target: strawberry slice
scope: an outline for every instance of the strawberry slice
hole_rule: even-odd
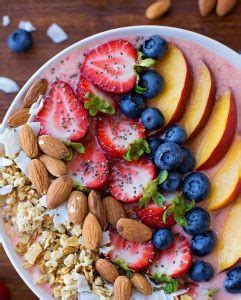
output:
[[[166,218],[166,223],[163,222],[163,215],[166,210],[167,210],[168,206],[164,207],[159,206],[154,203],[150,203],[150,204],[145,207],[146,208],[141,208],[137,205],[134,207],[136,214],[141,221],[148,226],[156,228],[161,228],[166,227],[170,228],[171,227],[175,224],[175,221],[173,215],[168,215],[167,220]]]
[[[178,277],[187,273],[191,265],[192,261],[192,256],[190,247],[188,241],[186,237],[180,235],[176,235],[174,239],[174,243],[167,249],[161,250],[155,253],[152,264],[149,269],[150,274],[153,275],[156,273],[164,274],[174,278]]]
[[[118,200],[125,202],[133,202],[137,201],[141,197],[143,193],[143,189],[149,182],[155,178],[155,167],[153,163],[148,159],[143,157],[137,161],[133,161],[129,162],[130,161],[118,160],[113,162],[111,171],[110,180],[110,193]]]
[[[108,94],[93,84],[85,78],[82,76],[81,75],[77,86],[76,92],[78,99],[79,99],[84,102],[89,101],[89,98],[86,97],[87,93],[89,93],[93,95],[98,97],[98,98],[106,100],[109,104],[115,108],[117,107],[117,103],[116,101],[118,100],[117,96],[113,96],[109,94]]]
[[[85,146],[85,153],[82,154],[74,152],[71,160],[68,164],[69,175],[73,180],[76,185],[90,189],[101,189],[106,183],[108,179],[109,172],[108,161],[104,153],[99,149],[94,141],[90,141]]]
[[[135,72],[134,67],[137,61],[137,53],[132,44],[127,41],[123,40],[114,40],[106,43],[102,44],[96,48],[87,53],[86,58],[82,66],[81,71],[83,76],[90,81],[97,85],[102,89],[108,92],[116,94],[121,94],[126,93],[132,90],[136,82],[136,76]]]
[[[62,81],[57,81],[52,84],[51,90],[48,95],[44,101],[43,107],[37,115],[36,120],[41,123],[41,128],[40,135],[47,134],[55,137],[62,140],[66,140],[77,141],[83,137],[87,132],[89,123],[88,118],[88,113],[84,108],[82,103],[78,100],[72,89],[69,85]]]
[[[151,262],[154,254],[154,250],[153,246],[151,242],[139,243],[126,240],[122,237],[116,232],[114,231],[110,231],[110,235],[111,245],[115,246],[114,247],[114,250],[108,254],[108,258],[111,260],[117,259],[121,259],[125,261],[126,265],[131,269],[137,271],[138,271],[147,267]]]
[[[99,119],[97,126],[97,137],[99,142],[102,147],[108,154],[112,156],[121,158],[127,152],[129,147],[133,142],[137,140],[145,137],[145,130],[143,126],[140,122],[130,119],[126,117],[120,113],[114,114],[116,115],[106,117],[106,116]]]

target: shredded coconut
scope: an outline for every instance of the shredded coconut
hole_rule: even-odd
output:
[[[4,15],[2,18],[2,26],[4,27],[6,27],[10,24],[11,20],[10,22],[10,17],[8,15]]]
[[[30,32],[36,31],[36,27],[34,27],[32,23],[29,21],[20,21],[18,26],[19,28],[24,30]]]
[[[3,92],[8,94],[9,93],[15,93],[19,91],[19,87],[17,83],[13,80],[9,78],[1,76],[0,79],[0,90],[4,91]]]
[[[55,43],[60,43],[68,39],[68,37],[64,30],[58,25],[59,24],[54,23],[47,29],[47,36],[49,36],[51,40]]]

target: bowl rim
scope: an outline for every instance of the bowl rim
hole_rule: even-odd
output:
[[[55,55],[39,68],[27,81],[18,93],[9,107],[7,113],[6,113],[2,123],[2,129],[7,128],[7,120],[12,113],[19,105],[20,101],[30,86],[46,68],[61,57],[79,47],[83,47],[87,45],[91,42],[105,38],[113,38],[112,35],[131,35],[129,36],[137,35],[158,34],[164,36],[189,40],[194,42],[213,52],[218,51],[218,56],[224,57],[232,65],[241,69],[241,56],[236,52],[227,46],[213,39],[197,33],[184,29],[166,26],[150,25],[139,25],[135,26],[122,27],[113,29],[98,33],[85,38],[67,47]],[[1,218],[0,223],[0,237],[4,250],[16,271],[25,283],[39,299],[55,299],[51,296],[39,286],[34,283],[28,271],[23,268],[20,258],[15,252],[8,238],[4,233],[3,222]]]

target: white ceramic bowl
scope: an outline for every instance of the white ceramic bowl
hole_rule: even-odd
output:
[[[212,39],[196,33],[181,29],[161,26],[134,26],[132,27],[127,27],[115,29],[94,35],[78,42],[70,46],[55,56],[42,66],[26,83],[15,98],[9,109],[3,121],[2,126],[3,128],[7,126],[8,117],[13,113],[20,104],[20,102],[24,95],[35,79],[53,63],[58,60],[62,56],[70,53],[77,48],[82,47],[84,48],[99,44],[105,41],[118,38],[124,38],[143,35],[148,36],[155,34],[171,38],[179,38],[192,41],[214,52],[228,60],[230,64],[237,66],[235,67],[241,69],[241,59],[239,54],[222,44]],[[13,249],[7,236],[4,232],[3,220],[0,220],[0,235],[2,244],[12,264],[23,280],[36,295],[39,299],[49,300],[54,298],[42,288],[34,284],[33,277],[22,267],[20,259]]]

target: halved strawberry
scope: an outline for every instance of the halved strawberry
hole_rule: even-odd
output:
[[[131,162],[123,160],[117,160],[112,163],[111,173],[110,178],[110,193],[118,200],[125,202],[133,202],[137,201],[141,197],[143,193],[143,189],[149,182],[155,178],[155,167],[152,161],[151,161],[146,158],[142,157],[137,161],[131,161]]]
[[[117,259],[118,258],[124,260],[127,266],[131,269],[138,271],[145,268],[151,263],[154,253],[154,251],[153,246],[151,242],[140,243],[129,241],[120,236],[117,232],[111,230],[110,235],[111,245],[115,246],[114,247],[114,250],[108,254],[108,258],[111,260]]]
[[[190,247],[188,241],[186,237],[179,235],[175,235],[174,242],[169,248],[156,252],[154,257],[153,262],[149,269],[149,272],[152,276],[156,273],[164,274],[174,278],[178,277],[187,273],[191,265],[192,261],[192,256]]]
[[[84,62],[81,69],[82,75],[90,81],[97,85],[102,89],[109,92],[117,94],[121,94],[126,93],[132,90],[136,82],[136,76],[135,72],[134,67],[137,61],[137,53],[132,44],[127,41],[123,40],[114,40],[103,44],[95,48],[88,53]]]
[[[68,164],[69,175],[73,180],[75,184],[85,188],[94,189],[101,189],[106,183],[108,179],[109,172],[108,161],[104,153],[99,149],[94,141],[90,141],[85,146],[85,153],[81,154],[75,152],[71,160]]]
[[[89,123],[88,118],[88,114],[83,105],[77,98],[72,89],[69,85],[62,81],[57,81],[52,84],[51,89],[44,101],[43,107],[36,117],[36,121],[41,122],[41,128],[40,135],[47,134],[55,137],[62,140],[66,140],[77,141],[83,137],[87,132]]]
[[[168,215],[167,220],[166,218],[166,223],[163,222],[163,215],[166,210],[167,210],[168,206],[164,207],[159,206],[154,203],[149,203],[145,208],[141,208],[137,205],[134,207],[136,214],[141,221],[148,226],[156,228],[171,227],[175,224],[175,221],[173,215]]]
[[[77,86],[76,92],[78,99],[79,99],[84,102],[89,101],[89,100],[86,96],[87,93],[89,93],[100,98],[105,100],[115,108],[117,107],[117,97],[119,96],[112,96],[109,94],[108,94],[102,90],[92,83],[82,76],[81,75]]]
[[[128,150],[130,144],[137,140],[145,137],[145,130],[143,126],[140,122],[128,118],[120,113],[114,114],[116,115],[106,117],[106,116],[102,117],[98,120],[97,127],[97,137],[99,142],[102,147],[108,154],[112,156],[121,158]]]

